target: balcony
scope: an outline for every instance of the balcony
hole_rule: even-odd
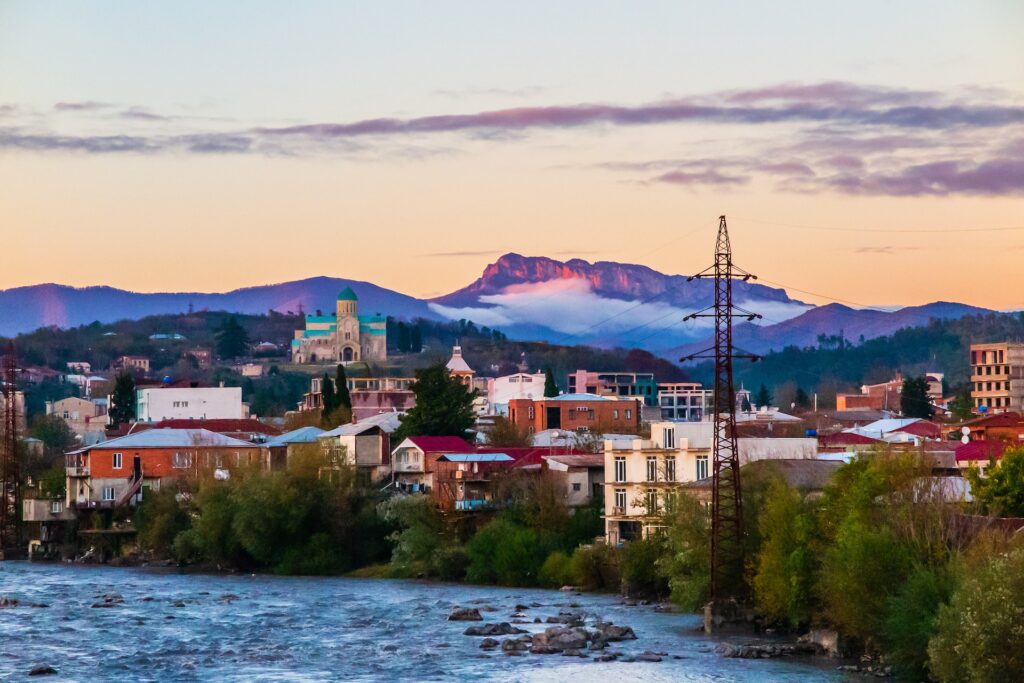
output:
[[[66,468],[66,473],[68,477],[89,477],[89,468],[82,466],[70,466]]]

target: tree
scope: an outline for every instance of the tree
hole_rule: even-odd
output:
[[[416,405],[407,412],[393,438],[393,443],[399,443],[407,437],[416,435],[433,436],[453,435],[464,436],[474,423],[473,401],[476,395],[475,391],[470,391],[456,378],[451,376],[444,364],[441,363],[416,371],[416,380],[411,387],[416,399]]]
[[[1004,517],[1024,517],[1024,447],[1008,448],[1004,453],[998,466],[991,466],[986,469],[987,476],[983,478],[977,470],[972,468],[967,473],[973,496],[989,514]]]
[[[764,383],[762,382],[754,400],[755,404],[759,407],[766,407],[771,405],[773,398],[771,394]]]
[[[747,395],[744,395],[741,403],[741,407],[742,411],[747,412],[751,412],[752,408],[751,403]]]
[[[322,377],[321,390],[322,403],[321,416],[325,419],[336,409],[336,397],[334,383],[326,372]]]
[[[109,408],[110,423],[114,427],[130,422],[136,418],[136,390],[134,377],[126,369],[117,374],[111,398],[111,404]]]
[[[527,429],[519,427],[507,418],[499,415],[495,420],[494,424],[487,433],[488,445],[496,447],[527,447],[532,445],[532,437]]]
[[[245,355],[249,343],[249,339],[245,329],[239,322],[235,316],[229,316],[221,325],[216,335],[216,349],[219,356],[226,359]]]
[[[352,406],[351,402],[351,398],[347,383],[347,377],[343,364],[338,364],[336,370],[336,375],[334,384],[335,396],[335,408],[343,407],[351,411]]]
[[[969,385],[965,386],[949,404],[950,410],[955,418],[960,421],[965,421],[973,418],[973,408],[974,406]]]
[[[795,397],[795,401],[797,408],[806,409],[810,407],[810,399],[808,395],[803,388],[799,387],[798,386]]]
[[[65,420],[57,414],[38,416],[33,422],[29,435],[42,441],[48,454],[59,455],[70,449],[76,442],[75,434],[70,428]]]
[[[560,393],[551,368],[547,367],[545,370],[545,378],[544,397],[548,398],[553,397],[557,397]]]
[[[932,408],[927,394],[928,384],[926,377],[908,377],[903,380],[901,395],[901,411],[904,417],[928,419],[932,418]]]
[[[1024,670],[1024,611],[1024,548],[1019,547],[1006,554],[997,555],[977,571],[968,573],[948,604],[940,607],[936,624],[936,634],[928,644],[929,663],[932,675],[941,681],[1017,681]]]

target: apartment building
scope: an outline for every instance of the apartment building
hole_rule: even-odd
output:
[[[567,393],[594,394],[605,396],[629,397],[638,398],[647,406],[657,406],[658,385],[652,373],[620,372],[592,372],[585,370],[578,370],[568,375]]]
[[[137,389],[136,397],[136,422],[151,422],[175,419],[243,419],[248,417],[248,405],[243,403],[241,387],[181,387],[160,386]]]
[[[977,412],[1000,412],[1024,409],[1024,342],[1003,342],[1002,343],[972,344],[970,350],[971,378],[972,388],[971,395]]]
[[[635,433],[640,425],[642,401],[636,398],[619,398],[589,394],[565,394],[555,397],[539,399],[511,399],[508,404],[508,419],[518,427],[534,434],[550,429],[578,431],[597,431]]]
[[[691,422],[699,422],[712,414],[713,406],[713,391],[709,389],[703,389],[701,383],[685,382],[659,384],[657,398],[662,420],[679,420]]]

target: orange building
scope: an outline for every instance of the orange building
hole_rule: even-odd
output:
[[[509,401],[508,416],[510,421],[521,429],[527,429],[531,434],[550,429],[557,429],[577,431],[597,431],[635,433],[640,425],[641,399],[608,397],[585,394],[565,394],[555,397],[540,399],[513,399]]]
[[[145,489],[157,490],[174,480],[204,477],[229,478],[232,470],[258,465],[260,450],[257,444],[233,438],[204,429],[149,429],[69,452],[65,457],[68,507],[89,508],[112,507],[137,504],[143,497]]]

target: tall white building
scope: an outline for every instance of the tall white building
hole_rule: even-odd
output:
[[[174,419],[242,419],[248,417],[248,406],[242,402],[242,391],[240,387],[154,387],[137,389],[136,422],[151,422]]]

